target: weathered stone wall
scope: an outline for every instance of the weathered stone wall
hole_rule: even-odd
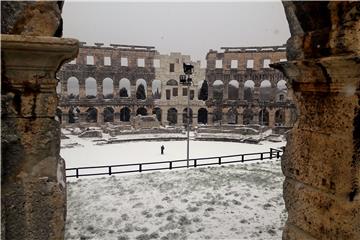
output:
[[[360,239],[360,96],[360,4],[356,2],[283,2],[291,33],[291,37],[288,41],[287,55],[289,62],[283,64],[275,65],[289,78],[294,91],[294,96],[300,113],[300,117],[289,135],[287,147],[283,157],[282,168],[286,178],[284,184],[284,196],[288,217],[282,239]]]
[[[292,89],[288,87],[285,91],[277,88],[277,83],[282,80],[287,81],[281,72],[264,65],[264,60],[269,60],[270,63],[286,61],[286,45],[282,46],[254,47],[247,47],[231,48],[223,47],[223,52],[210,50],[206,57],[207,62],[206,75],[206,79],[209,85],[209,98],[206,104],[210,113],[209,119],[213,117],[214,121],[218,121],[216,115],[223,115],[222,123],[231,123],[234,116],[239,120],[236,122],[241,124],[254,123],[263,124],[262,110],[269,115],[268,126],[273,127],[277,125],[292,126],[297,116],[295,106],[292,101]],[[271,85],[269,98],[266,100],[261,99],[261,89],[260,85],[264,80],[268,80]],[[217,100],[215,96],[215,87],[214,82],[222,81],[223,95],[222,100]],[[252,89],[252,99],[247,99],[245,95],[246,88],[245,84],[249,80],[253,81],[254,85]],[[230,92],[230,86],[232,81],[238,84],[236,98],[231,97]],[[275,120],[278,113],[285,115],[285,121],[281,124]],[[247,67],[247,60],[253,60],[253,67]],[[221,60],[221,66],[216,66],[216,60]],[[232,65],[232,61],[237,61],[235,66]],[[278,97],[283,94],[284,100]],[[218,109],[222,110],[221,114]]]
[[[2,106],[1,119],[1,163],[2,187],[1,196],[1,239],[63,239],[66,213],[66,202],[65,167],[64,160],[59,156],[60,144],[60,127],[58,122],[54,119],[57,102],[55,73],[66,60],[76,56],[78,47],[77,39],[61,39],[50,36],[62,36],[62,27],[61,12],[62,2],[12,2],[1,2],[1,20],[2,24],[1,49],[1,102]]]
[[[285,59],[285,46],[271,47],[260,47],[250,50],[246,48],[232,49],[226,49],[224,53],[218,53],[211,50],[208,55],[208,69],[201,68],[200,61],[193,62],[189,55],[184,55],[180,53],[160,54],[148,46],[141,46],[109,44],[113,47],[104,47],[102,43],[95,43],[96,46],[87,46],[83,42],[77,58],[73,63],[64,65],[58,75],[61,81],[58,89],[58,93],[61,99],[58,112],[63,125],[69,123],[69,110],[77,107],[80,111],[78,121],[85,123],[88,115],[87,111],[91,108],[95,108],[97,112],[97,124],[105,122],[105,109],[112,109],[114,115],[112,122],[118,124],[126,123],[121,120],[121,112],[128,108],[131,112],[131,118],[135,117],[139,108],[147,108],[147,114],[159,112],[159,121],[164,125],[169,124],[169,111],[176,110],[176,123],[170,123],[180,126],[184,125],[184,118],[183,114],[187,106],[187,88],[179,84],[179,75],[183,74],[183,62],[194,64],[193,84],[190,88],[190,104],[193,114],[191,123],[195,126],[199,123],[213,124],[215,115],[221,115],[222,123],[239,124],[255,123],[268,125],[272,127],[279,125],[292,126],[296,117],[295,107],[291,100],[291,89],[278,91],[275,86],[279,80],[284,79],[282,73],[273,69],[260,67],[264,59],[269,59],[273,62]],[[259,102],[259,85],[264,78],[270,80],[272,85],[271,101],[265,102]],[[224,80],[224,99],[220,104],[212,99],[212,83],[217,79]],[[254,80],[255,84],[253,101],[244,101],[244,82],[248,79]],[[146,100],[136,99],[136,83],[137,79],[146,79]],[[86,95],[86,80],[89,76],[96,80],[96,96],[89,99]],[[228,86],[231,79],[239,82],[238,95],[235,100],[228,98]],[[79,83],[79,96],[69,96],[68,83],[71,77],[76,78]],[[207,80],[210,84],[208,89],[209,95],[209,101],[198,100],[199,93],[203,80]],[[120,83],[122,79],[128,79],[130,83],[129,97],[120,97]],[[112,97],[103,98],[104,79],[112,79]],[[254,69],[245,69],[246,58],[255,60]],[[215,58],[223,58],[224,63],[222,69],[215,69]],[[156,96],[154,85],[155,81],[160,81],[160,96]],[[145,67],[139,67],[136,63],[139,58],[145,59]],[[94,56],[94,64],[87,64],[86,56]],[[124,66],[120,63],[123,57],[128,58],[128,65]],[[238,60],[237,68],[231,68],[231,60]],[[268,119],[265,123],[262,119],[262,108],[266,113]],[[105,57],[110,59],[110,65],[105,64]],[[170,72],[170,65],[173,65],[174,70]],[[284,119],[279,121],[278,115]],[[158,67],[154,62],[158,61]],[[281,101],[280,96],[285,97]]]

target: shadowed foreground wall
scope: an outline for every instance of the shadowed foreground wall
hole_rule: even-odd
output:
[[[356,2],[283,2],[291,33],[291,37],[288,41],[287,57],[289,62],[275,65],[279,69],[289,78],[294,91],[295,101],[300,113],[299,118],[289,137],[282,164],[283,173],[286,177],[284,184],[284,196],[288,217],[282,239],[360,239],[360,112],[359,108],[360,72],[360,4]]]
[[[55,112],[58,101],[56,91],[57,80],[54,75],[61,65],[68,59],[74,58],[77,54],[78,48],[78,41],[73,39],[63,39],[50,36],[61,36],[61,2],[1,2],[2,13],[1,58],[1,132],[2,136],[1,169],[2,180],[1,185],[1,239],[63,239],[66,213],[66,189],[64,172],[65,168],[64,160],[59,157],[60,143],[60,129],[59,124],[55,119]]]

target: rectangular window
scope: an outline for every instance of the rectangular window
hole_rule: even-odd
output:
[[[231,68],[233,69],[237,69],[238,67],[238,60],[231,60]]]
[[[111,58],[109,57],[104,57],[104,66],[111,66]]]
[[[154,68],[160,68],[160,60],[158,59],[154,59],[154,60],[153,64]]]
[[[264,59],[263,64],[263,68],[269,68],[269,63],[270,65],[271,61],[270,59]]]
[[[88,56],[87,55],[86,60],[87,65],[94,65],[94,57],[92,56]]]
[[[145,59],[141,58],[140,58],[138,59],[137,60],[137,66],[140,67],[145,67]]]
[[[216,62],[215,67],[218,68],[222,68],[222,60],[216,60]]]
[[[121,66],[128,66],[128,58],[122,57],[121,60]]]
[[[190,90],[190,100],[193,100],[194,98],[194,90]]]
[[[285,59],[280,59],[280,62],[286,62],[287,61],[286,57]]]
[[[177,97],[178,95],[178,88],[173,88],[173,97]]]
[[[171,92],[170,89],[167,89],[166,92],[166,99],[169,100],[170,100],[171,96]]]
[[[248,60],[247,61],[247,66],[245,66],[249,69],[252,69],[254,66],[254,60],[250,59]]]
[[[183,94],[181,95],[186,96],[187,96],[187,88],[183,88]]]
[[[170,72],[175,72],[175,64],[174,63],[170,63]]]

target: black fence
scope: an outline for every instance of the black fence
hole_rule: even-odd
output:
[[[66,177],[74,177],[78,178],[84,176],[109,175],[128,173],[151,171],[162,170],[168,170],[192,167],[206,166],[215,165],[219,165],[233,163],[237,163],[248,162],[248,161],[280,159],[281,155],[282,157],[283,150],[271,148],[269,152],[250,153],[246,154],[230,155],[213,157],[209,157],[189,159],[189,164],[187,160],[178,160],[157,162],[126,164],[119,165],[97,166],[86,167],[70,168],[66,169]]]

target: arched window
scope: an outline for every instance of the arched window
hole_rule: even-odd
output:
[[[89,100],[90,99],[96,98],[97,94],[97,84],[95,79],[91,77],[90,77],[85,80],[85,88],[86,96]]]
[[[119,81],[119,96],[122,97],[129,97],[131,96],[130,81],[128,79],[124,78]]]
[[[269,80],[265,80],[261,82],[260,87],[260,91],[259,89],[260,95],[260,101],[270,101],[271,99],[272,92],[271,83]]]
[[[79,122],[80,109],[78,107],[72,106],[69,108],[68,115],[68,123],[75,123]]]
[[[168,111],[167,118],[167,122],[168,120],[169,125],[173,125],[177,124],[177,110],[174,108],[170,108]]]
[[[68,98],[71,99],[78,99],[79,97],[79,82],[77,78],[75,77],[70,77],[67,81],[67,88]]]
[[[287,91],[286,81],[284,80],[280,80],[277,82],[276,95],[276,101],[278,102],[282,102],[286,101]]]
[[[237,113],[236,109],[231,109],[233,108],[229,109],[228,113],[227,114],[227,118],[228,124],[237,124],[238,120],[238,111]]]
[[[239,82],[235,80],[231,80],[229,83],[228,88],[228,99],[233,100],[237,100],[239,96]]]
[[[121,109],[120,112],[120,121],[125,122],[129,122],[130,120],[130,114],[131,112],[129,108],[127,107],[125,107]]]
[[[104,122],[114,122],[114,109],[111,107],[106,107],[103,112],[104,120]]]
[[[264,126],[268,126],[269,124],[269,113],[266,109],[262,109],[261,111],[260,109],[259,116],[259,124]]]
[[[161,122],[161,116],[162,112],[160,108],[157,107],[153,109],[152,114],[155,114],[158,121]]]
[[[244,100],[248,101],[252,101],[253,99],[253,93],[255,84],[254,81],[250,80],[246,80],[248,81],[245,81],[244,86]]]
[[[147,111],[146,108],[142,107],[141,107],[137,109],[136,115],[140,115],[145,116],[147,115]]]
[[[243,124],[246,125],[251,124],[253,121],[253,117],[254,115],[252,110],[247,108],[247,110],[246,108],[243,112]]]
[[[96,108],[92,107],[91,107],[87,109],[86,114],[87,112],[86,121],[92,123],[97,122],[97,120],[98,112]]]
[[[161,97],[161,81],[159,80],[153,80],[152,83],[152,90],[153,98],[156,99],[160,99]]]
[[[213,96],[214,100],[221,101],[222,101],[223,97],[223,90],[224,86],[223,81],[219,80],[215,80],[217,81],[214,81],[213,86]]]
[[[146,98],[146,94],[147,88],[146,81],[143,79],[138,79],[136,82],[136,99],[145,100]]]
[[[103,81],[103,95],[105,99],[112,99],[113,97],[113,80],[110,78],[105,78]]]
[[[198,123],[205,124],[207,124],[208,120],[208,111],[204,108],[200,108],[198,111]]]

